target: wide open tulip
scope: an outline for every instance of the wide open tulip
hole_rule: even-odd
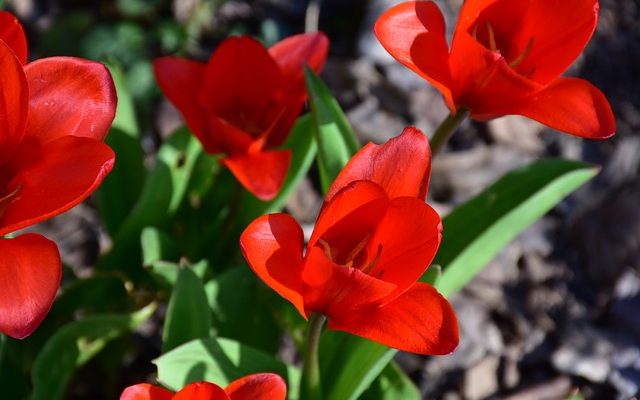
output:
[[[21,26],[11,14],[0,11],[0,69],[2,76],[0,87],[0,332],[16,338],[22,338],[30,334],[41,322],[52,305],[61,277],[61,261],[56,245],[40,235],[26,234],[13,239],[2,239],[4,235],[45,220],[64,212],[79,203],[92,193],[112,168],[114,161],[113,151],[102,142],[115,115],[116,95],[111,77],[107,69],[101,64],[77,58],[57,57],[46,58],[24,65],[26,61],[26,40]]]
[[[245,258],[252,269],[263,281],[295,306],[306,319],[311,313],[321,313],[328,318],[328,328],[346,331],[401,350],[424,354],[447,354],[454,350],[458,342],[457,321],[450,304],[430,285],[417,282],[433,259],[441,240],[441,224],[439,216],[425,201],[430,170],[430,149],[426,137],[416,128],[406,128],[401,135],[380,146],[369,143],[355,155],[336,178],[327,195],[306,251],[303,255],[304,240],[302,230],[293,218],[285,214],[272,214],[258,218],[249,225],[241,236],[241,247]]]
[[[148,384],[138,384],[126,388],[122,394],[119,400],[284,400],[286,396],[286,384],[280,376],[272,373],[259,373],[246,376],[232,382],[224,389],[217,385],[207,382],[199,382],[191,383],[175,394],[161,387]]]
[[[598,0],[466,0],[461,8],[450,51],[446,41],[444,19],[438,7],[431,1],[413,1],[400,4],[388,10],[380,17],[375,26],[375,33],[382,44],[393,57],[431,83],[441,92],[452,114],[464,107],[470,109],[471,116],[481,121],[513,113],[528,117],[557,130],[585,138],[607,138],[615,133],[615,120],[609,104],[602,92],[585,80],[560,77],[582,51],[592,35],[597,24]]]
[[[190,130],[196,135],[208,153],[223,153],[222,164],[229,168],[243,186],[261,200],[271,199],[277,194],[287,173],[291,158],[290,150],[274,150],[285,140],[304,104],[306,97],[303,70],[305,64],[317,72],[322,68],[328,51],[328,40],[323,33],[308,33],[289,37],[277,43],[267,50],[255,39],[245,36],[228,38],[219,45],[206,64],[175,57],[164,57],[154,61],[154,70],[159,86],[167,97],[182,113]]]

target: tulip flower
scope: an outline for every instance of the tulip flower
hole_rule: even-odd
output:
[[[66,211],[78,204],[92,193],[112,168],[114,161],[114,152],[102,142],[115,115],[116,97],[112,79],[107,69],[101,64],[81,59],[65,57],[50,57],[26,64],[26,41],[22,28],[13,15],[0,11],[0,70],[3,76],[0,88],[0,277],[0,332],[16,338],[22,338],[30,334],[41,322],[52,305],[61,277],[61,261],[56,245],[40,235],[25,234],[9,240],[2,236],[43,221]]]
[[[189,128],[200,141],[206,151],[213,154],[222,153],[221,163],[228,168],[243,186],[261,200],[271,199],[277,194],[286,176],[291,158],[290,150],[276,149],[287,137],[306,100],[303,70],[304,63],[317,72],[322,68],[328,49],[328,40],[322,32],[290,36],[267,50],[255,39],[245,36],[228,38],[219,45],[206,64],[175,57],[164,57],[154,61],[155,76],[162,91],[183,115]]]
[[[406,128],[401,135],[380,146],[369,143],[354,156],[337,177],[328,192],[305,252],[302,230],[293,218],[283,213],[263,216],[252,222],[241,235],[241,250],[250,267],[265,283],[294,305],[304,318],[319,314],[326,316],[329,329],[342,330],[401,350],[423,354],[447,354],[454,350],[458,342],[457,320],[450,305],[431,285],[417,282],[433,259],[441,240],[441,224],[439,216],[425,201],[430,171],[430,147],[422,132],[414,128]]]
[[[615,133],[615,122],[611,107],[601,91],[583,79],[559,77],[581,53],[595,30],[598,16],[598,0],[468,0],[462,5],[450,50],[446,40],[444,19],[438,7],[431,1],[412,1],[399,4],[386,11],[375,24],[375,32],[380,42],[392,56],[435,86],[441,93],[452,114],[467,108],[472,118],[486,120],[504,115],[515,114],[530,118],[559,131],[586,138],[607,138]]]
[[[217,385],[207,382],[199,382],[191,383],[175,394],[161,387],[149,384],[138,384],[126,388],[122,394],[119,400],[284,400],[286,396],[286,384],[280,376],[272,373],[257,373],[235,380],[224,389]]]

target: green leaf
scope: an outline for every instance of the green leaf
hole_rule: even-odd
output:
[[[358,143],[347,119],[337,102],[321,79],[310,69],[305,66],[305,76],[307,88],[309,95],[309,103],[311,108],[318,147],[318,165],[321,184],[325,194],[328,190],[331,184],[342,169],[359,148]]]
[[[105,141],[116,153],[116,162],[112,171],[105,179],[95,194],[96,205],[108,232],[115,234],[129,214],[138,198],[146,175],[144,167],[144,153],[140,144],[139,131],[136,120],[135,111],[124,77],[120,68],[110,64],[109,68],[113,78],[118,95],[118,102],[115,119]]]
[[[66,387],[75,370],[86,363],[100,351],[110,341],[140,326],[155,310],[155,305],[152,304],[130,315],[121,315],[115,314],[90,317],[80,321],[70,323],[55,332],[47,342],[36,359],[32,369],[33,392],[31,400],[55,400],[62,399],[65,393]]]
[[[322,335],[320,347],[320,364],[323,389],[327,400],[355,400],[362,394],[383,370],[392,359],[396,352],[387,347],[343,332],[333,331],[325,331]]]
[[[134,208],[128,216],[115,236],[112,251],[101,259],[100,266],[114,267],[118,265],[130,265],[130,268],[138,268],[141,263],[141,251],[139,238],[143,228],[150,226],[164,226],[168,224],[185,197],[186,189],[193,171],[194,164],[202,150],[198,140],[194,138],[186,128],[181,128],[176,131],[159,149],[154,169],[147,177],[141,194]],[[135,275],[135,271],[128,271],[131,275]]]
[[[287,381],[288,395],[289,400],[296,400],[299,389],[300,372],[296,367],[288,366],[269,355],[233,340],[222,338],[214,338],[191,341],[163,355],[154,361],[158,368],[158,381],[172,390],[177,391],[189,383],[196,381],[205,381],[214,382],[219,385],[225,386],[234,380],[249,374],[263,372],[275,372]]]
[[[395,362],[390,362],[385,368],[380,375],[366,392],[361,397],[361,399],[372,400],[421,400],[421,395],[419,390],[412,381],[398,366]]]
[[[154,262],[147,267],[152,276],[163,286],[170,291],[172,290],[178,280],[179,272],[181,267],[178,263],[159,260]],[[202,260],[190,266],[190,269],[202,280],[203,280],[209,268],[208,260]]]
[[[205,289],[213,317],[213,325],[216,332],[216,336],[231,337],[245,344],[274,354],[279,347],[281,335],[272,315],[276,304],[280,304],[280,298],[271,290],[263,286],[249,268],[245,265],[232,268],[220,274],[206,284]],[[255,332],[260,332],[259,336]]]
[[[140,135],[139,127],[137,122],[134,104],[124,75],[122,69],[117,63],[109,62],[107,65],[113,79],[116,90],[118,96],[116,114],[111,127],[121,131],[134,138],[139,139]]]
[[[435,281],[435,286],[445,297],[449,297],[458,291],[485,267],[498,253],[502,248],[526,228],[544,215],[564,198],[598,173],[598,168],[581,162],[555,159],[539,161],[509,173],[479,195],[458,207],[443,220],[443,241],[433,263],[443,266],[443,274]]]
[[[177,247],[172,238],[160,229],[153,227],[145,227],[141,234],[141,243],[143,259],[143,266],[148,267],[159,261],[170,261],[177,260],[180,255]]]
[[[199,277],[189,267],[182,267],[179,272],[178,279],[171,296],[168,306],[163,333],[163,351],[166,352],[178,346],[191,340],[209,337],[211,326],[211,316],[203,284]]]

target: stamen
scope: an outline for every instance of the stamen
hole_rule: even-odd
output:
[[[368,232],[365,236],[352,250],[348,255],[345,260],[345,264],[351,263],[350,267],[352,265],[354,260],[366,246],[368,243],[372,235],[372,232]]]
[[[495,33],[489,21],[486,21],[486,26],[488,34],[490,48],[493,52],[498,50],[495,38]]]
[[[13,191],[2,198],[0,198],[0,215],[1,217],[4,213],[7,207],[18,193],[21,189],[22,185],[18,185]]]
[[[477,40],[477,34],[478,28],[478,24],[476,24],[473,29],[472,33],[472,37],[476,40]]]
[[[331,248],[329,244],[323,239],[319,239],[318,242],[324,253],[327,258],[333,261],[333,258]]]
[[[530,53],[532,49],[534,42],[534,38],[530,38],[525,48],[521,54],[509,63],[510,68],[516,68]]]
[[[361,271],[367,274],[373,269],[378,262],[381,256],[382,246],[382,244],[379,244],[377,250],[375,257],[366,265],[362,268],[361,267]]]

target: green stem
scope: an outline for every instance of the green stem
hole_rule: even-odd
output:
[[[457,113],[449,115],[436,130],[430,141],[431,150],[433,155],[436,155],[444,146],[451,136],[469,114],[470,110],[466,108],[459,108]]]
[[[320,337],[326,317],[320,314],[312,314],[309,321],[307,340],[304,357],[304,361],[302,377],[302,394],[301,399],[310,400],[322,400],[322,390],[318,354]]]

